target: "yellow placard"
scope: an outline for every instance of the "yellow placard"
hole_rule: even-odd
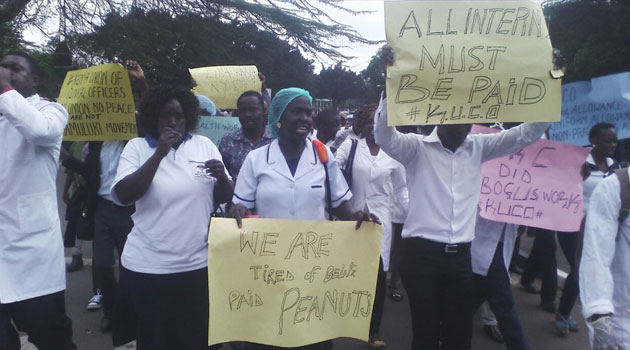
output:
[[[260,91],[261,85],[256,66],[252,65],[246,66],[218,66],[189,69],[191,75],[195,80],[197,85],[192,91],[196,93],[206,95],[214,102],[217,107],[224,109],[237,109],[236,103],[239,96],[244,92],[249,90]]]
[[[283,347],[297,347],[339,337],[351,337],[367,341],[378,271],[382,226],[366,222],[356,231],[355,222],[305,221],[270,219],[243,219],[243,229],[238,228],[234,219],[213,218],[210,225],[208,270],[209,278],[210,317],[209,322],[209,345],[232,341],[245,341]]]
[[[113,63],[101,65],[79,70],[68,72],[63,83],[58,101],[67,109],[69,116],[69,121],[64,133],[64,141],[92,141],[127,140],[137,137],[137,130],[133,95],[127,70],[121,64]]]
[[[549,72],[552,68],[552,49],[540,4],[529,1],[385,1],[385,20],[387,41],[394,51],[395,65],[388,68],[386,83],[388,103],[388,125],[417,125],[535,121],[559,121],[561,116],[561,81],[552,79]]]

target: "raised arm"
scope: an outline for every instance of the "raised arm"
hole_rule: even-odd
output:
[[[37,146],[48,147],[57,146],[61,141],[68,118],[68,114],[64,107],[56,103],[46,103],[37,108],[27,101],[21,94],[14,90],[10,90],[0,94],[0,119],[6,118],[27,141]]]
[[[496,158],[510,154],[540,139],[551,123],[546,122],[527,122],[508,130],[493,134],[473,135],[478,138],[482,141],[483,148],[482,153],[482,161]]]

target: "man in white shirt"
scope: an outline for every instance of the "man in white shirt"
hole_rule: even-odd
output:
[[[413,335],[412,349],[439,350],[440,336],[444,336],[441,349],[454,350],[470,349],[472,332],[472,297],[474,289],[474,282],[471,264],[470,244],[474,237],[475,224],[481,181],[481,162],[509,154],[539,139],[550,123],[525,123],[509,130],[494,134],[469,135],[472,126],[468,124],[440,125],[428,136],[401,133],[387,126],[387,99],[381,99],[375,130],[376,143],[387,153],[406,167],[409,195],[409,208],[402,235],[405,240],[405,254],[401,274],[410,299]],[[383,50],[383,61],[386,66],[394,63],[394,52],[386,45]]]
[[[61,105],[41,100],[36,93],[39,77],[37,62],[27,54],[20,52],[10,52],[0,62],[0,158],[0,350],[20,350],[20,340],[16,329],[27,333],[29,341],[40,349],[77,349],[72,340],[72,322],[65,314],[65,264],[60,222],[58,213],[56,193],[56,178],[61,142],[68,117],[66,111]]]

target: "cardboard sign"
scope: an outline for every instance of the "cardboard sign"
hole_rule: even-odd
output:
[[[261,85],[256,66],[218,66],[190,69],[190,73],[197,83],[197,85],[193,90],[193,92],[208,96],[219,108],[226,109],[237,109],[236,102],[239,96],[244,92],[249,90],[260,91]]]
[[[69,115],[69,120],[64,133],[64,141],[93,141],[128,140],[137,137],[137,131],[134,100],[127,70],[121,64],[113,63],[101,65],[79,70],[68,72],[63,83],[58,100],[67,110]]]
[[[365,221],[359,230],[355,230],[355,222],[339,221],[304,221],[273,219],[243,219],[243,229],[238,228],[234,219],[213,218],[210,225],[208,262],[210,299],[209,345],[232,341],[245,341],[283,347],[297,347],[339,337],[350,337],[368,341],[368,337],[379,263],[382,226]]]
[[[199,122],[198,127],[195,133],[210,138],[218,147],[221,140],[224,135],[242,127],[241,126],[238,117],[228,117],[206,116],[201,116]]]
[[[385,21],[387,41],[394,51],[395,62],[387,71],[388,125],[423,125],[469,123],[484,123],[502,121],[556,121],[560,119],[560,80],[553,80],[550,75],[552,65],[552,49],[540,4],[529,1],[385,1]]]
[[[595,124],[605,122],[615,125],[619,139],[630,138],[630,72],[625,72],[595,78],[590,81],[575,82],[563,85],[562,90],[562,121],[552,124],[549,133],[550,139],[581,146],[589,145],[588,135],[590,130]]]
[[[574,232],[579,230],[583,214],[582,208],[583,196],[581,169],[591,149],[541,139],[514,154],[484,162],[482,166],[482,179],[479,205],[481,217],[491,220],[566,232]],[[472,133],[487,133],[498,132],[498,130],[475,125]]]

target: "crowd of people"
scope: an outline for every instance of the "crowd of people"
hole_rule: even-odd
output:
[[[378,104],[366,104],[354,113],[353,125],[345,125],[338,110],[313,110],[313,97],[303,88],[285,88],[270,98],[261,74],[261,91],[245,91],[235,101],[241,128],[223,136],[219,145],[195,133],[200,115],[220,113],[209,98],[189,91],[196,84],[192,78],[185,88],[168,85],[149,87],[141,67],[135,60],[125,64],[141,98],[136,117],[141,136],[128,141],[94,141],[61,145],[68,114],[60,104],[42,99],[36,92],[39,80],[38,62],[24,52],[9,52],[0,62],[0,326],[0,349],[20,350],[19,330],[39,349],[76,349],[72,339],[72,322],[65,312],[65,275],[83,268],[82,245],[93,240],[92,296],[88,309],[102,309],[101,331],[111,332],[115,347],[136,340],[138,350],[207,349],[208,331],[208,223],[220,209],[240,226],[243,218],[252,217],[304,220],[333,220],[370,221],[383,225],[379,268],[367,346],[377,349],[386,347],[379,330],[386,298],[409,300],[414,350],[462,350],[471,349],[473,315],[481,306],[487,333],[510,349],[530,349],[512,295],[509,267],[523,232],[536,238],[520,281],[525,290],[540,294],[542,309],[555,314],[554,328],[562,337],[581,328],[570,312],[580,295],[593,350],[630,349],[630,187],[628,173],[612,157],[618,145],[615,126],[603,122],[592,127],[590,134],[591,152],[582,169],[585,219],[579,232],[557,232],[482,219],[478,209],[482,162],[513,153],[543,137],[549,122],[497,123],[500,133],[471,135],[471,124],[441,125],[433,128],[387,127],[387,97],[383,95]],[[571,268],[557,308],[556,237]],[[59,163],[67,169],[63,192],[67,223],[63,239],[57,205],[56,179]],[[237,342],[223,346],[238,349],[272,349],[269,345]],[[382,53],[384,70],[395,62],[395,52],[385,45]],[[332,349],[331,339],[299,349]],[[72,260],[66,267],[63,246],[71,248]],[[542,277],[542,289],[535,288],[534,278]],[[113,269],[119,260],[119,278]]]

